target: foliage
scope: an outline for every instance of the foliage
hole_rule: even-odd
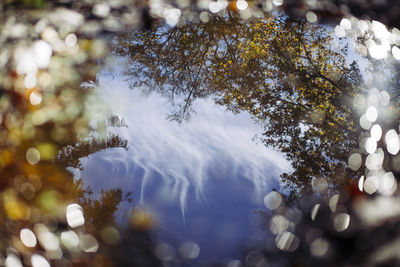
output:
[[[325,28],[307,23],[301,20],[283,17],[256,19],[247,22],[230,15],[230,18],[212,17],[208,23],[193,23],[179,27],[171,28],[163,26],[147,32],[136,32],[130,36],[120,35],[114,47],[115,54],[130,57],[130,68],[126,72],[133,87],[143,86],[150,91],[154,90],[171,98],[176,109],[169,117],[180,122],[189,118],[193,101],[198,98],[212,97],[216,103],[223,105],[235,112],[248,111],[253,118],[265,127],[261,138],[264,143],[285,153],[286,157],[291,161],[294,171],[282,175],[283,180],[291,190],[306,189],[313,177],[330,178],[332,188],[338,187],[355,174],[348,170],[346,162],[350,148],[358,145],[358,138],[360,131],[357,127],[358,116],[351,111],[352,103],[350,99],[359,92],[362,81],[356,62],[350,64],[346,63],[347,47],[341,48]]]
[[[68,145],[62,148],[59,152],[57,156],[56,162],[60,164],[65,168],[70,167],[81,169],[83,168],[80,162],[80,158],[86,157],[95,153],[101,150],[109,148],[115,148],[119,147],[122,148],[127,149],[127,140],[122,139],[117,135],[111,134],[106,138],[101,139],[95,138],[90,138],[89,140],[77,142],[76,144],[72,145]]]
[[[99,231],[103,228],[115,224],[115,218],[118,207],[121,202],[126,201],[131,202],[131,193],[123,194],[121,188],[116,188],[109,190],[101,190],[99,199],[94,199],[90,198],[91,192],[92,191],[88,191],[88,194],[84,194],[81,198],[80,202],[85,212],[85,218],[87,223]]]

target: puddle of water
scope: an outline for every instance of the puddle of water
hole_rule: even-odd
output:
[[[99,96],[110,108],[113,113],[124,119],[127,127],[112,129],[114,133],[128,141],[129,150],[115,149],[98,152],[87,158],[81,159],[83,171],[75,173],[75,177],[84,177],[84,183],[95,191],[123,188],[123,192],[132,192],[134,203],[145,208],[156,219],[157,234],[158,238],[175,244],[189,240],[199,244],[201,251],[199,259],[217,261],[220,257],[227,258],[236,256],[247,239],[253,235],[255,228],[251,225],[255,211],[264,207],[263,197],[273,188],[280,189],[279,176],[283,169],[288,169],[288,164],[281,154],[252,141],[253,136],[261,131],[261,126],[256,124],[247,113],[235,115],[209,101],[199,101],[195,106],[197,113],[191,120],[181,124],[165,119],[171,107],[166,98],[156,94],[145,97],[139,89],[129,89],[120,76],[115,76],[115,80],[102,86],[102,80],[98,89]],[[125,218],[124,213],[129,205],[121,206],[122,222]]]
[[[57,8],[46,1],[9,2],[3,6],[10,8],[0,35],[4,48],[0,53],[0,210],[4,215],[0,220],[4,230],[0,238],[0,251],[6,266],[64,266],[76,262],[89,266],[102,266],[109,263],[118,266],[208,266],[213,263],[231,266],[268,266],[343,264],[374,265],[397,262],[398,243],[395,227],[399,217],[397,180],[399,176],[398,85],[400,31],[375,21],[362,20],[349,16],[336,25],[315,24],[323,16],[318,9],[303,11],[305,19],[295,19],[278,13],[278,9],[292,9],[282,1],[268,1],[258,8],[247,1],[199,3],[202,13],[187,12],[185,3],[180,3],[178,8],[151,2],[145,10],[119,1],[93,5],[87,2]],[[122,29],[140,23],[135,19],[142,10],[143,26],[148,30],[128,32]],[[18,16],[19,8],[25,6],[49,9],[27,10],[27,16]],[[167,25],[158,25],[156,17],[165,18]],[[368,232],[367,241],[361,230]]]

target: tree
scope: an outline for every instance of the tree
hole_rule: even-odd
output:
[[[198,98],[210,98],[234,112],[248,111],[255,120],[265,126],[261,139],[267,146],[271,146],[283,152],[292,164],[294,172],[282,174],[283,182],[294,191],[307,189],[312,178],[319,177],[329,179],[331,188],[337,188],[346,182],[345,177],[354,177],[354,172],[350,172],[346,163],[351,147],[357,147],[360,130],[358,126],[358,115],[353,113],[351,98],[361,90],[362,81],[357,63],[346,63],[347,47],[341,48],[331,35],[325,28],[307,23],[301,20],[283,16],[247,21],[241,20],[232,14],[226,18],[214,16],[207,23],[191,23],[185,26],[171,28],[164,25],[147,32],[136,32],[131,35],[120,35],[113,49],[117,55],[129,57],[130,66],[126,73],[133,87],[145,85],[147,89],[170,97],[176,109],[169,117],[180,122],[189,118],[193,101]]]
[[[62,148],[59,152],[55,161],[60,164],[65,168],[69,167],[81,169],[82,170],[83,168],[80,162],[80,158],[86,157],[95,153],[102,150],[110,148],[121,148],[128,149],[127,140],[122,139],[117,135],[113,134],[109,134],[109,136],[101,139],[93,137],[89,138],[89,140],[80,141],[73,145],[68,145]]]

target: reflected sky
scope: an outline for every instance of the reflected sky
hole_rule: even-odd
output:
[[[262,208],[264,195],[273,189],[279,190],[279,175],[285,170],[289,170],[289,165],[282,154],[252,140],[254,136],[262,130],[261,126],[256,124],[247,113],[234,114],[208,100],[199,100],[193,105],[197,113],[188,121],[181,124],[165,119],[172,105],[167,99],[157,94],[145,96],[139,88],[131,90],[116,67],[111,73],[103,74],[99,80],[98,96],[100,101],[104,101],[112,113],[124,119],[128,127],[113,128],[112,131],[128,141],[129,149],[108,149],[81,159],[84,169],[75,173],[75,177],[82,177],[86,185],[90,186],[94,192],[120,187],[126,192],[132,192],[135,205],[142,206],[155,217],[159,238],[178,243],[187,240],[197,241],[202,250],[199,258],[220,259],[222,255],[228,257],[239,251],[245,242],[244,238],[252,240],[252,236],[264,236],[250,234],[256,229],[252,226],[257,218],[253,211]],[[131,204],[123,203],[119,212],[122,216]]]

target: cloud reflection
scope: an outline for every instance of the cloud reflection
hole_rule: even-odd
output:
[[[283,170],[288,170],[288,164],[281,154],[266,147],[262,144],[257,144],[251,139],[262,130],[259,125],[255,125],[248,114],[241,114],[235,115],[228,112],[222,107],[200,99],[194,107],[197,112],[190,121],[179,124],[165,120],[171,106],[166,99],[156,94],[146,97],[141,94],[140,90],[130,90],[125,83],[116,81],[109,83],[101,81],[99,91],[100,98],[105,101],[113,113],[125,119],[128,128],[113,128],[113,132],[128,140],[129,150],[125,151],[117,149],[99,152],[89,158],[82,159],[84,173],[76,173],[77,177],[85,177],[86,183],[96,190],[112,188],[118,186],[131,191],[137,195],[140,190],[140,201],[146,204],[146,199],[155,196],[159,203],[168,203],[172,204],[178,201],[183,214],[188,200],[188,196],[194,195],[197,201],[207,201],[207,195],[213,185],[213,179],[226,179],[226,191],[229,191],[229,185],[233,179],[248,179],[253,185],[253,192],[252,201],[256,203],[262,203],[264,194],[271,190],[272,186],[278,186],[278,177]],[[157,192],[147,192],[150,187],[154,190],[151,185],[157,184]]]

